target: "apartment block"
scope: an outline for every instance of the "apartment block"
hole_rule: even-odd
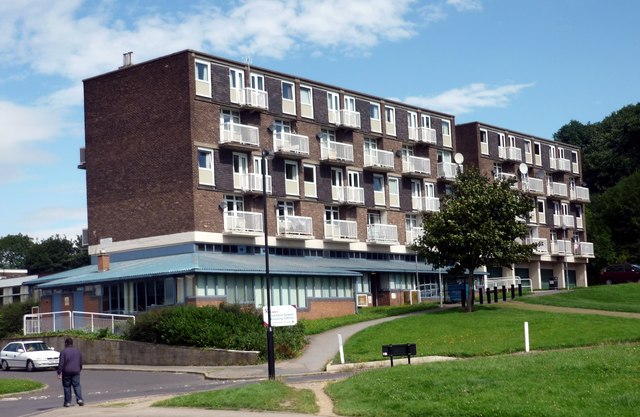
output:
[[[539,244],[529,264],[513,265],[509,268],[489,268],[489,275],[500,276],[514,275],[531,280],[534,289],[562,288],[587,285],[586,266],[588,259],[594,257],[593,244],[588,241],[584,221],[585,205],[590,202],[589,189],[583,184],[580,149],[574,146],[478,122],[456,125],[457,148],[465,156],[465,164],[476,166],[484,174],[497,180],[516,179],[515,187],[525,192],[531,197],[534,208],[527,219],[522,219],[530,230],[526,242]]]

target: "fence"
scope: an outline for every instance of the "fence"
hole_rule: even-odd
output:
[[[23,334],[25,335],[68,330],[82,330],[92,332],[107,328],[114,334],[122,333],[130,319],[135,323],[135,316],[129,315],[99,313],[76,311],[61,311],[59,312],[28,314],[24,315],[23,320]]]

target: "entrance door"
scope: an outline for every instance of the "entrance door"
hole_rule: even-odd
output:
[[[248,189],[248,159],[246,154],[234,153],[233,156],[233,168],[234,188],[244,190]]]

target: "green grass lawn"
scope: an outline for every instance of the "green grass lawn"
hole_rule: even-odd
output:
[[[592,309],[612,311],[629,312],[640,313],[640,286],[636,283],[625,284],[596,286],[585,288],[577,288],[570,291],[561,291],[556,294],[537,297],[528,297],[518,298],[518,301],[535,304],[540,304],[567,307]]]
[[[369,417],[458,416],[475,416],[512,417],[541,416],[566,417],[637,416],[640,408],[640,366],[638,362],[640,347],[636,345],[613,345],[593,348],[471,359],[449,362],[402,366],[360,373],[346,380],[332,384],[326,389],[334,402],[336,412],[341,415]]]
[[[310,335],[321,333],[329,330],[347,325],[376,319],[393,316],[428,310],[437,308],[439,304],[433,303],[421,303],[412,305],[392,306],[375,307],[359,308],[358,314],[345,316],[310,320],[301,319],[305,329],[305,334]]]
[[[7,394],[25,392],[31,391],[42,388],[46,385],[32,380],[0,379],[0,395]]]
[[[273,381],[266,381],[241,387],[183,395],[152,404],[153,406],[168,407],[185,407],[210,409],[247,410],[258,410],[291,412],[311,414],[319,412],[319,408],[315,401],[315,396],[311,390],[303,389],[296,389],[288,386],[281,382]]]

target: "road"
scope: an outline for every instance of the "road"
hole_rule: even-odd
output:
[[[84,400],[91,403],[154,395],[177,394],[189,392],[227,388],[248,383],[245,381],[225,381],[205,380],[201,375],[155,372],[108,371],[86,370],[82,372],[81,381]],[[0,373],[0,379],[31,379],[48,385],[44,390],[28,393],[5,396],[0,399],[0,407],[2,417],[18,417],[35,415],[50,409],[61,407],[63,402],[61,383],[56,377],[55,371],[38,371],[30,373],[20,370],[13,370]]]

